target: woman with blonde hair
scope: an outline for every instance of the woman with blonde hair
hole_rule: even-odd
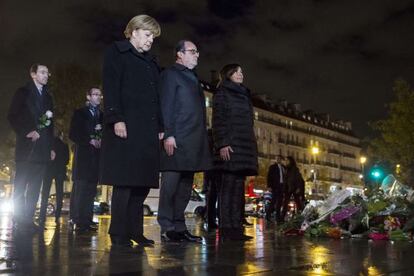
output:
[[[162,137],[162,131],[158,92],[159,68],[153,55],[149,53],[155,38],[159,36],[161,32],[158,22],[153,18],[147,15],[138,15],[131,19],[126,27],[124,32],[126,40],[114,42],[105,52],[103,68],[103,89],[105,102],[104,107],[104,125],[102,142],[100,176],[101,184],[113,185],[111,209],[111,223],[109,232],[113,246],[132,247],[132,240],[142,245],[150,245],[155,242],[143,236],[143,203],[151,188],[158,188],[159,162],[159,141]]]

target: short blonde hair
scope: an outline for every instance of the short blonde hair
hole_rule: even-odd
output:
[[[138,29],[147,30],[151,31],[154,36],[156,37],[160,36],[161,32],[161,29],[159,23],[153,18],[147,15],[138,15],[134,17],[133,17],[128,23],[124,31],[124,34],[126,38],[130,38],[132,35],[133,31]]]

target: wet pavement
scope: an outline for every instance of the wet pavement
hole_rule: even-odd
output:
[[[69,231],[66,217],[62,217],[62,225],[56,229],[53,218],[48,218],[47,227],[43,234],[27,235],[17,235],[12,233],[10,217],[4,216],[0,218],[0,275],[169,275],[332,275],[414,275],[414,245],[410,242],[396,242],[343,239],[344,240],[320,239],[311,240],[301,237],[284,237],[275,234],[275,226],[260,219],[250,218],[254,225],[245,229],[247,234],[254,236],[253,240],[244,243],[232,241],[221,242],[215,232],[205,232],[201,219],[188,218],[189,229],[194,233],[205,237],[203,243],[178,243],[168,244],[160,242],[159,229],[155,217],[145,218],[145,235],[157,241],[154,247],[144,247],[137,246],[133,249],[112,250],[108,233],[109,216],[99,216],[99,229],[96,233],[78,234]]]

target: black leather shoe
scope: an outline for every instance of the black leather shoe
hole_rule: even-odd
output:
[[[252,239],[254,238],[250,236],[244,234],[244,232],[242,228],[235,228],[230,230],[230,239],[240,241],[248,241]]]
[[[144,236],[142,235],[140,236],[131,238],[131,240],[139,244],[139,245],[146,246],[151,246],[155,244],[154,240],[148,239]]]
[[[88,225],[88,226],[93,229],[97,230],[99,226],[99,224],[94,222]]]
[[[202,237],[193,235],[187,230],[185,231],[183,231],[178,233],[182,238],[184,240],[192,242],[200,242],[202,241]]]
[[[161,241],[166,242],[179,242],[183,241],[183,236],[178,233],[174,231],[168,231],[161,234]]]
[[[120,247],[131,248],[133,244],[132,243],[128,238],[124,237],[115,236],[111,236],[111,241],[112,247]]]
[[[74,224],[73,226],[73,230],[79,233],[94,232],[98,231],[97,230],[97,229],[88,225],[84,225]]]

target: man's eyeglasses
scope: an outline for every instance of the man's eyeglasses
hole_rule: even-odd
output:
[[[47,71],[38,71],[37,73],[41,74],[42,75],[48,75],[50,78],[51,74],[51,73]]]
[[[186,52],[187,51],[194,55],[201,53],[196,49],[185,49],[183,50],[182,51],[182,52]]]

